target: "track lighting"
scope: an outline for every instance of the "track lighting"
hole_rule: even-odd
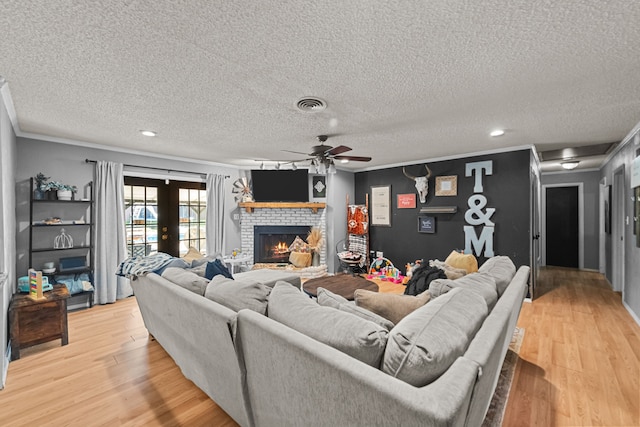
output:
[[[260,166],[260,169],[263,170],[264,170],[264,166],[265,168],[264,163],[263,161]]]
[[[297,170],[297,164],[296,166],[295,162],[292,162],[292,170]]]
[[[275,165],[275,169],[278,170],[279,170],[281,166],[279,162]]]

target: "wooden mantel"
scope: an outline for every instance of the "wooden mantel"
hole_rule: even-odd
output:
[[[255,208],[269,208],[273,209],[296,208],[308,208],[313,210],[313,213],[317,213],[319,209],[323,209],[326,207],[326,203],[309,202],[242,202],[238,204],[241,207],[245,208],[247,213],[252,213]]]

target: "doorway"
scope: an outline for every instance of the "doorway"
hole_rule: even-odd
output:
[[[582,183],[568,184],[544,185],[543,212],[543,236],[544,243],[542,244],[544,264],[549,265],[573,268],[583,268],[584,260],[583,249],[583,194]]]
[[[611,265],[612,269],[611,273],[613,290],[621,293],[624,300],[624,263],[625,249],[624,245],[625,219],[625,171],[623,166],[614,171],[613,180],[611,207],[611,228],[612,250],[612,261]]]
[[[191,246],[204,254],[206,250],[206,192],[204,183],[196,182],[172,181],[134,177],[125,177],[125,219],[127,247],[130,256],[140,255],[145,256],[159,251],[178,257],[186,254]]]

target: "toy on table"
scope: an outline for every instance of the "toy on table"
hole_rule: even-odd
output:
[[[403,282],[404,277],[397,268],[395,268],[392,262],[386,258],[380,257],[372,262],[367,277],[369,279],[378,279],[384,281],[389,281],[398,284]]]

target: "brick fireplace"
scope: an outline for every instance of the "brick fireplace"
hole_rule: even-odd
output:
[[[252,256],[252,263],[256,262],[254,258],[255,230],[255,226],[289,226],[318,227],[322,232],[325,239],[325,244],[322,248],[320,255],[320,265],[326,265],[327,250],[326,247],[326,209],[323,207],[318,209],[316,214],[314,210],[307,207],[278,207],[278,203],[273,203],[268,207],[254,207],[250,213],[245,209],[241,208],[240,220],[241,222],[241,235],[242,253]],[[306,241],[307,234],[299,236]],[[287,206],[294,205],[288,202]]]

